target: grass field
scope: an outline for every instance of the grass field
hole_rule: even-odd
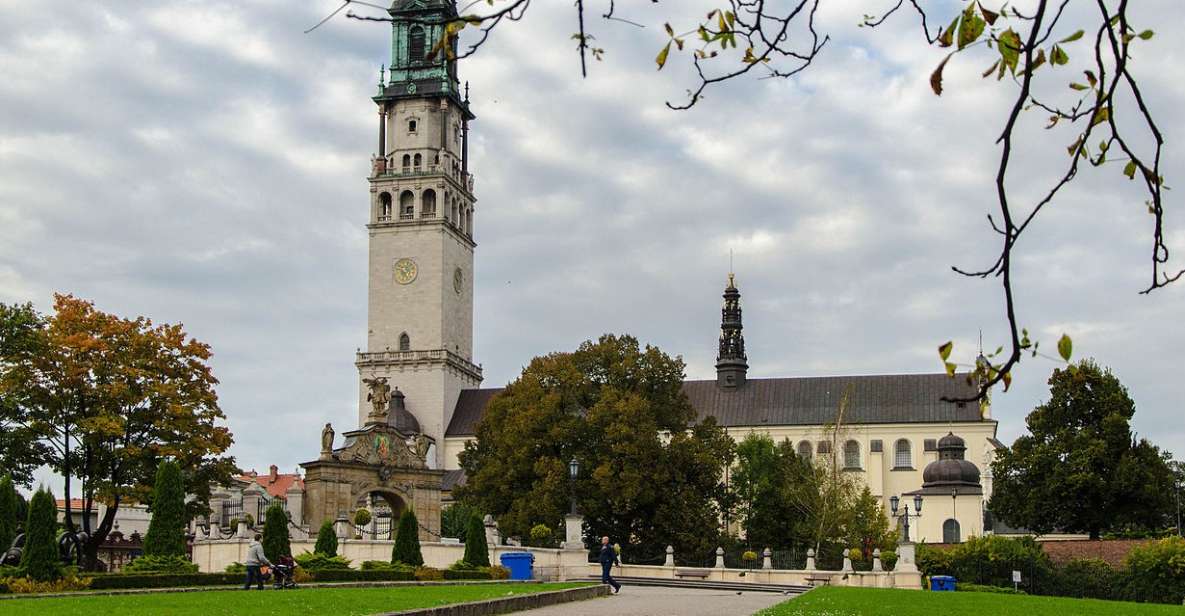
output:
[[[577,587],[583,584],[485,584],[478,585],[420,586],[359,588],[306,588],[284,591],[251,591],[233,590],[112,596],[84,596],[60,598],[0,600],[0,614],[11,616],[280,616],[315,615],[355,616],[496,598],[512,594],[523,594]]]
[[[1048,616],[1150,616],[1171,615],[1180,616],[1184,613],[1181,606],[1163,605],[1049,597],[968,592],[935,592],[906,590],[823,587],[811,591],[795,599],[759,612],[755,616]]]

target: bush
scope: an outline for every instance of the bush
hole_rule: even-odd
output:
[[[364,527],[372,521],[372,513],[367,509],[363,508],[356,511],[353,517],[353,522],[356,527]]]
[[[529,545],[540,547],[554,547],[555,542],[553,529],[544,524],[536,524],[529,530]]]
[[[380,561],[371,560],[365,561],[361,564],[361,570],[368,571],[366,570],[401,571],[414,572],[415,568],[411,566],[407,565],[391,563],[386,561]]]
[[[444,571],[431,567],[419,566],[414,569],[414,578],[418,581],[439,581],[445,579]]]
[[[24,547],[20,564],[30,579],[43,582],[58,580],[62,576],[58,560],[59,556],[56,538],[57,523],[56,518],[57,510],[53,497],[47,490],[39,489],[34,496],[29,507]]]
[[[167,556],[145,555],[135,559],[122,569],[125,573],[147,573],[180,574],[197,573],[198,565],[191,562],[186,556]]]
[[[1180,537],[1171,537],[1133,548],[1125,560],[1125,579],[1122,592],[1124,597],[1132,601],[1166,603],[1180,605],[1185,599],[1185,540]]]
[[[337,555],[338,540],[334,528],[333,522],[327,520],[321,525],[313,552],[324,554],[331,557]]]
[[[265,523],[262,542],[265,554],[269,560],[274,561],[285,555],[290,555],[291,551],[288,527],[288,519],[279,501],[274,501],[267,509],[265,515]]]
[[[484,524],[479,516],[473,514],[470,518],[465,537],[465,548],[463,560],[477,567],[490,566],[489,556]]]
[[[510,571],[506,567],[498,566],[492,566],[490,567],[480,569],[488,570],[490,574],[490,579],[495,580],[505,580],[510,578]]]
[[[442,529],[440,534],[444,537],[456,538],[464,543],[470,518],[476,515],[480,521],[481,515],[477,509],[464,503],[455,503],[443,509],[441,516]]]
[[[172,461],[163,461],[158,465],[153,489],[151,506],[152,514],[148,529],[144,539],[144,555],[165,557],[185,555],[186,544],[185,529],[188,520],[185,511],[185,492],[179,464]]]
[[[76,576],[66,576],[55,580],[45,581],[39,581],[28,578],[11,578],[4,580],[4,584],[10,593],[17,594],[28,594],[55,593],[86,590],[90,588],[92,582],[92,578],[80,578]]]
[[[1122,582],[1122,575],[1106,562],[1100,559],[1075,559],[1057,569],[1052,587],[1047,588],[1045,594],[1079,598],[1110,599],[1119,599]]]
[[[419,567],[424,564],[418,534],[418,522],[414,513],[410,510],[405,510],[400,518],[392,553],[392,563],[402,563]]]
[[[309,572],[315,582],[362,581],[411,581],[417,579],[415,571],[402,569],[382,570],[370,570],[364,571],[348,569],[343,570],[331,569],[322,570]]]
[[[443,570],[443,580],[488,580],[492,579],[490,572],[488,568],[480,569],[453,569]]]
[[[341,556],[329,556],[322,554],[305,552],[294,557],[294,559],[300,567],[312,572],[326,570],[350,570],[350,561]]]
[[[1054,570],[1050,559],[1036,542],[1030,537],[1012,539],[996,536],[970,537],[966,542],[948,549],[940,549],[920,545],[918,555],[918,565],[925,576],[948,575],[955,577],[958,582],[1003,587],[1012,587],[1012,570],[1022,571],[1023,580],[1022,585],[1032,593],[1049,594],[1054,588]]]
[[[238,562],[234,562],[226,567],[224,570],[226,573],[245,574],[246,570],[246,566],[242,563]]]
[[[882,550],[881,554],[882,568],[887,571],[890,571],[894,569],[898,559],[898,554],[892,550]]]
[[[233,585],[241,585],[243,581],[242,573],[203,573],[181,574],[118,574],[96,575],[91,578],[90,589],[98,590],[148,588],[164,588],[198,586]]]

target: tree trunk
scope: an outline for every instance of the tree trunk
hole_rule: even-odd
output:
[[[97,554],[99,546],[105,541],[113,526],[114,520],[119,507],[119,499],[117,496],[111,506],[106,509],[103,519],[83,547],[84,559],[84,569],[88,571],[96,571],[100,570]]]

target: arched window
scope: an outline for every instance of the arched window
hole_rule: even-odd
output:
[[[860,446],[857,441],[851,440],[845,443],[844,448],[844,468],[849,469],[857,469],[861,468],[860,459]]]
[[[417,25],[412,27],[410,31],[409,42],[409,60],[413,63],[418,63],[423,61],[425,56],[425,33],[423,28]]]
[[[947,519],[943,524],[943,542],[948,544],[959,543],[961,542],[960,533],[960,525],[958,521],[954,519]]]
[[[414,155],[413,163],[414,167],[418,170],[422,165],[422,156],[419,152]]]
[[[797,455],[804,460],[810,460],[812,457],[812,444],[808,441],[801,441],[797,446]]]
[[[468,209],[467,208],[465,218],[465,231],[467,235],[472,236],[472,219],[473,215],[472,210]]]
[[[457,202],[454,200],[451,207],[451,221],[456,225],[458,221],[458,209]]]
[[[418,123],[416,119],[408,119],[408,132],[413,133],[417,132]]]
[[[439,165],[440,161],[440,156],[439,152],[435,152],[434,154],[433,163],[435,165]]]
[[[391,216],[392,200],[390,193],[386,192],[382,192],[379,196],[379,206],[378,219],[381,221],[389,220]]]
[[[410,167],[411,163],[411,158],[409,154],[404,154],[402,158],[402,166],[405,171]]]
[[[410,336],[405,332],[401,334],[399,340],[399,351],[410,351]]]
[[[401,193],[400,200],[400,219],[409,219],[414,217],[414,194],[408,190]]]
[[[895,445],[895,455],[894,468],[912,468],[911,443],[906,439],[899,439]]]
[[[436,194],[434,190],[430,189],[426,189],[423,193],[421,199],[421,217],[430,218],[434,218],[436,215]]]

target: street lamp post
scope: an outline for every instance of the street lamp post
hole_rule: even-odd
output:
[[[910,543],[909,526],[909,520],[911,516],[907,502],[904,506],[903,512],[899,516],[898,511],[900,503],[900,498],[895,495],[890,497],[890,502],[891,512],[893,516],[902,518],[904,523],[903,528],[904,532],[903,543]],[[914,495],[914,502],[915,508],[912,517],[916,518],[920,517],[923,500],[921,495]]]
[[[579,474],[579,462],[574,456],[570,461],[568,466],[570,481],[570,512],[572,515],[576,515],[576,507],[575,484]]]

